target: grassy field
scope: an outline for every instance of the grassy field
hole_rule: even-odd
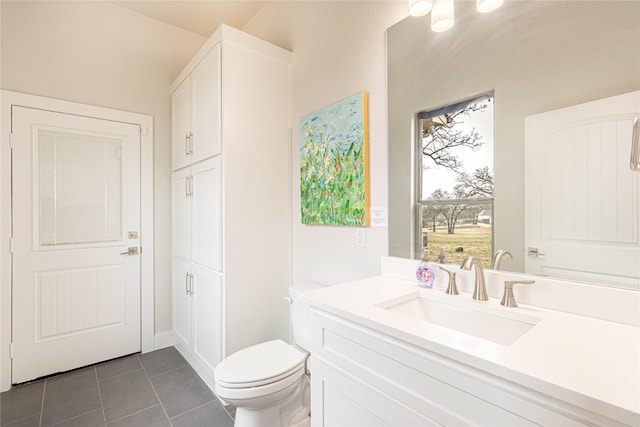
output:
[[[434,233],[431,228],[428,229],[424,228],[422,233],[426,234],[428,240],[429,260],[436,261],[440,252],[438,248],[443,247],[446,260],[447,263],[456,264],[460,264],[469,256],[474,256],[480,259],[486,268],[490,268],[492,259],[491,242],[492,237],[491,226],[487,225],[460,225],[455,227],[455,234],[447,234],[447,227],[437,227]],[[462,247],[463,251],[457,253],[455,249]]]

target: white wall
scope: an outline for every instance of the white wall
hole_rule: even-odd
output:
[[[82,103],[152,115],[154,119],[154,129],[155,265],[155,291],[156,333],[171,330],[170,241],[170,111],[169,84],[205,40],[200,36],[154,20],[106,2],[81,1],[67,2],[56,2],[1,1],[0,87],[4,89]]]
[[[369,92],[370,198],[372,207],[387,207],[387,113],[385,29],[407,16],[407,3],[403,1],[365,1],[343,2],[326,1],[292,2],[276,1],[267,3],[242,30],[294,52],[293,73],[292,174],[292,222],[293,284],[312,282],[323,284],[330,284],[379,274],[380,255],[387,255],[387,227],[372,227],[365,230],[366,248],[355,246],[355,227],[311,226],[301,224],[299,185],[299,117],[363,90]]]
[[[170,107],[168,86],[204,41],[202,37],[145,17],[106,2],[35,2],[2,0],[1,5],[1,43],[0,86],[4,89],[153,115],[155,125],[155,217],[156,333],[171,329],[170,270]],[[302,2],[275,1],[267,3],[244,30],[294,52],[294,64],[292,144],[293,283],[314,282],[327,284],[379,274],[379,256],[387,254],[387,228],[366,228],[366,248],[355,247],[355,227],[304,226],[300,222],[298,142],[298,119],[303,115],[362,90],[369,91],[370,161],[371,207],[387,207],[387,108],[385,42],[385,29],[407,16],[406,1]]]

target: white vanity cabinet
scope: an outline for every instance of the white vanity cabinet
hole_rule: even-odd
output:
[[[313,327],[312,346],[313,361],[312,372],[312,426],[381,425],[423,426],[440,425],[526,426],[531,425],[560,426],[595,425],[622,425],[615,421],[510,381],[491,375],[476,367],[464,364],[337,316],[315,309],[312,320]]]
[[[172,256],[173,336],[176,347],[209,385],[213,387],[213,368],[226,356],[244,347],[277,338],[288,339],[288,308],[283,297],[288,294],[290,263],[290,247],[289,174],[291,53],[223,24],[205,43],[171,85],[172,121]]]
[[[220,118],[221,83],[220,66],[221,48],[219,43],[209,49],[204,56],[184,78],[172,93],[171,98],[172,122],[172,169],[177,170],[191,164],[220,153],[221,149],[220,134]]]

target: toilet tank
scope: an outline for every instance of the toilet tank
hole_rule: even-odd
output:
[[[325,286],[314,284],[307,284],[303,285],[296,285],[289,288],[289,293],[291,300],[290,310],[291,332],[291,342],[301,348],[309,352],[311,351],[311,308],[300,299],[301,294],[314,290],[323,288]]]

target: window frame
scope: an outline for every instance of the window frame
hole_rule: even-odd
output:
[[[422,239],[422,208],[425,207],[456,203],[470,204],[474,205],[489,204],[491,212],[491,224],[490,253],[492,257],[495,252],[495,197],[489,198],[446,199],[434,200],[427,200],[422,197],[423,175],[422,159],[423,155],[422,148],[422,120],[442,114],[448,111],[457,111],[466,107],[466,106],[484,99],[490,99],[493,103],[496,97],[492,91],[469,99],[440,108],[428,111],[422,111],[415,114],[414,119],[414,169],[413,176],[415,184],[414,186],[413,229],[413,249],[415,258],[420,258],[423,252]]]

